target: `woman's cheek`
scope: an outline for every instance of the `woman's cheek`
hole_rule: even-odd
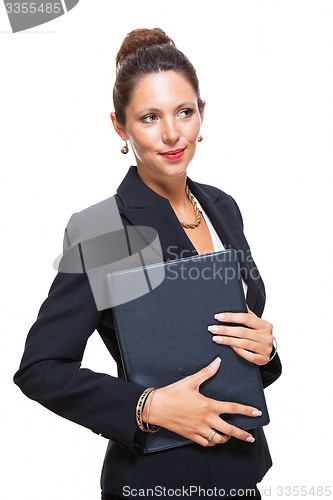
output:
[[[198,123],[194,125],[192,124],[189,126],[186,134],[188,138],[188,141],[192,144],[196,144],[198,135],[199,135],[200,131],[200,123]]]
[[[155,127],[142,132],[141,134],[138,134],[136,142],[137,148],[141,150],[143,154],[146,154],[156,150],[156,144],[158,144],[159,137],[158,132]]]

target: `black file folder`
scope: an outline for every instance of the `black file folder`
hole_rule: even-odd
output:
[[[222,323],[214,319],[214,314],[222,312],[247,312],[237,255],[234,248],[222,251],[158,263],[107,274],[109,294],[116,304],[113,308],[114,321],[126,379],[146,387],[162,387],[177,381],[198,371],[220,355],[221,366],[215,375],[200,386],[200,393],[216,400],[237,402],[255,407],[262,411],[261,417],[251,417],[237,414],[222,414],[221,418],[230,423],[245,430],[269,424],[269,420],[259,367],[238,355],[230,346],[217,344],[212,340],[213,334],[207,330],[207,326]],[[142,433],[145,444],[144,453],[165,449],[192,443],[192,441],[161,427],[157,433]]]

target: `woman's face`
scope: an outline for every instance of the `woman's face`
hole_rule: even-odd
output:
[[[113,123],[119,135],[125,140],[129,140],[137,161],[138,171],[147,178],[163,181],[167,177],[177,177],[184,174],[189,163],[193,158],[202,121],[203,115],[199,112],[196,94],[192,86],[185,77],[174,71],[168,71],[146,75],[135,86],[130,103],[125,110],[126,118],[126,124],[123,128],[115,123],[115,117],[113,117]]]

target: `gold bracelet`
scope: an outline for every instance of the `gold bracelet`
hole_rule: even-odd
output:
[[[154,389],[155,388],[151,387],[146,389],[145,390],[141,395],[139,398],[136,408],[136,420],[137,424],[142,431],[147,432],[149,431],[144,427],[142,420],[142,411],[146,400],[148,396]]]
[[[155,388],[152,392],[151,390],[151,395],[149,401],[147,409],[146,422],[146,424],[148,432],[152,432],[153,433],[158,431],[161,427],[157,425],[152,425],[152,427],[149,427],[149,423],[148,420],[151,403],[154,395],[156,391],[156,389]]]
[[[271,357],[268,362],[272,360],[275,356],[277,353],[277,342],[274,336],[273,338],[273,346],[275,349],[274,353]],[[275,341],[275,346],[274,344]]]

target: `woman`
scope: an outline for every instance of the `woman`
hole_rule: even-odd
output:
[[[102,499],[133,498],[143,493],[151,498],[163,496],[168,489],[178,496],[203,497],[202,491],[214,490],[214,498],[246,496],[260,495],[256,486],[271,465],[271,459],[263,431],[260,427],[247,432],[228,424],[218,416],[222,413],[239,413],[256,417],[259,413],[256,408],[211,400],[201,395],[199,389],[202,382],[215,374],[219,367],[219,359],[191,376],[147,394],[144,387],[125,381],[115,334],[111,307],[97,308],[82,249],[78,246],[81,271],[59,271],[29,333],[20,368],[14,379],[26,395],[62,416],[87,427],[110,440],[105,458],[102,474]],[[218,320],[245,324],[249,328],[217,326],[217,331],[210,329],[215,342],[232,346],[238,355],[259,365],[264,387],[276,380],[281,372],[280,360],[273,346],[272,326],[261,318],[265,300],[264,286],[243,233],[242,218],[236,203],[229,195],[210,185],[196,183],[187,176],[187,168],[195,153],[206,104],[200,97],[198,81],[194,67],[161,29],[135,30],[126,37],[117,56],[117,76],[114,88],[114,111],[111,116],[115,130],[125,142],[122,152],[127,153],[129,141],[138,165],[130,167],[114,198],[123,224],[154,227],[158,232],[164,260],[213,252],[232,245],[238,252],[249,314],[227,314]],[[79,368],[87,339],[97,329],[118,366],[118,378]],[[192,440],[194,444],[142,455],[142,427],[146,426],[149,406],[149,425],[161,426]],[[64,257],[74,245],[92,237],[99,220],[93,223],[92,213],[105,213],[105,201],[72,216],[67,226],[64,241]],[[139,400],[143,405],[141,421],[136,422],[136,411]],[[188,194],[185,189],[186,183],[190,190]]]

